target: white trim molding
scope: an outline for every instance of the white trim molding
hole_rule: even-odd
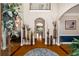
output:
[[[72,42],[59,42],[62,44],[72,44]]]
[[[51,10],[30,10],[30,12],[51,12]]]

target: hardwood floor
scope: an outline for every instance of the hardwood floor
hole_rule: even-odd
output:
[[[20,43],[12,42],[11,41],[11,45],[10,48],[11,46],[11,51],[10,55],[14,54],[21,46],[20,47]]]
[[[45,48],[50,49],[50,50],[55,52],[60,56],[68,56],[71,52],[71,48],[70,50],[69,45],[66,45],[64,44],[60,46],[54,45],[45,45],[44,42],[40,41],[36,41],[36,44],[34,45],[28,45],[20,46],[20,43],[11,42],[11,47],[10,47],[5,50],[1,50],[1,54],[0,52],[1,56],[10,56],[8,55],[15,56],[22,56],[29,51],[36,48]]]
[[[62,49],[68,54],[70,54],[72,50],[70,47],[70,46],[71,45],[63,44],[59,47]]]
[[[37,41],[35,45],[24,45],[24,46],[20,46],[19,44],[18,46],[14,47],[14,49],[12,49],[11,56],[23,56],[26,53],[31,50],[35,48],[47,48],[50,49],[52,51],[56,52],[57,54],[59,54],[59,56],[66,56],[69,55],[70,52],[68,45],[61,45],[61,46],[57,46],[57,45],[45,45],[44,42],[41,42],[41,41]],[[15,49],[15,50],[14,50]]]
[[[6,48],[6,50],[1,50],[1,56],[10,56],[11,50],[10,52],[10,48]]]

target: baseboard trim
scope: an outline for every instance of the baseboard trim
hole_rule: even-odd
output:
[[[72,42],[62,42],[59,44],[72,44]]]

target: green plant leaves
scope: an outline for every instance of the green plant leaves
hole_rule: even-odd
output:
[[[75,38],[74,39],[71,45],[70,46],[72,50],[72,51],[71,55],[74,56],[79,56],[79,39]]]
[[[76,49],[72,54],[72,56],[79,56],[79,49]]]

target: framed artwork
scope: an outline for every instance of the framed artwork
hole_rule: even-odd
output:
[[[51,4],[49,3],[30,3],[30,10],[51,10]]]
[[[65,29],[68,30],[76,30],[76,20],[66,20],[65,23]]]

